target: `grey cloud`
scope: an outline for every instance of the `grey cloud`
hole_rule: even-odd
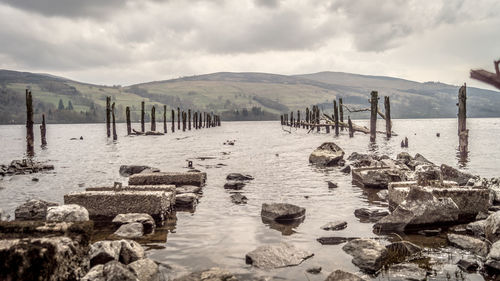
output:
[[[279,6],[280,2],[280,0],[255,0],[255,2],[257,6],[261,6],[271,8],[277,8]]]

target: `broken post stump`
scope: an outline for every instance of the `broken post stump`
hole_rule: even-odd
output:
[[[370,128],[370,141],[375,141],[376,137],[376,123],[378,111],[378,92],[376,91],[372,91],[371,93],[371,97],[370,101],[371,105],[371,109]]]
[[[46,127],[45,114],[42,114],[42,123],[40,127],[41,135],[41,141],[42,147],[45,147],[47,145],[46,136]]]
[[[141,132],[145,133],[145,107],[144,109],[145,105],[145,103],[143,100],[141,103]]]
[[[342,98],[339,98],[339,108],[340,122],[342,123],[344,122],[343,113],[343,102]],[[344,129],[344,128],[342,125],[341,128],[342,132]]]
[[[186,131],[186,112],[183,111],[181,115],[182,117],[182,130],[185,131]]]
[[[180,126],[181,117],[180,113],[180,109],[178,106],[177,111],[177,116],[178,122],[177,120],[178,125],[177,129],[179,130],[181,129]]]
[[[171,130],[172,128],[172,133],[175,132],[175,111],[173,110],[170,112],[172,113],[172,117],[171,119],[172,125]]]
[[[334,108],[334,112],[335,128],[335,135],[338,136],[339,134],[339,114],[338,107],[335,99],[333,102]]]
[[[153,106],[151,110],[151,131],[156,131],[156,127],[155,114],[155,106]]]
[[[320,124],[320,120],[319,115],[320,117],[320,111],[318,106],[316,106],[316,110],[315,115],[316,113],[315,117],[316,125],[319,125]],[[317,132],[320,132],[320,126],[317,126]]]
[[[349,115],[348,117],[348,121],[349,133],[349,137],[351,137],[351,139],[354,135],[353,125],[351,120]]]
[[[164,131],[165,135],[167,132],[167,113],[166,115],[167,110],[167,106],[165,104],[164,107],[163,121]]]
[[[110,137],[111,135],[111,128],[110,121],[111,117],[110,104],[111,99],[108,95],[106,98],[106,123],[107,133],[107,137]]]
[[[111,113],[112,113],[112,118],[113,134],[113,140],[117,140],[116,126],[115,119],[115,104],[113,101]]]
[[[127,135],[130,135],[131,133],[131,126],[130,113],[130,109],[127,105],[126,110],[126,115],[127,131]]]
[[[309,129],[310,118],[310,114],[308,106],[306,109],[306,123],[305,128],[308,129]]]
[[[188,130],[191,130],[191,109],[188,109]]]
[[[33,123],[34,125],[33,118],[33,112],[32,93],[27,88],[26,91],[26,106],[27,110],[26,129],[27,153],[30,157],[34,155],[34,138]]]
[[[464,83],[464,85],[460,87],[458,95],[458,135],[459,135],[467,129],[466,126],[466,86]]]
[[[385,96],[384,99],[385,114],[386,126],[386,134],[388,138],[390,138],[392,134],[391,113],[390,115],[390,100],[389,96]]]

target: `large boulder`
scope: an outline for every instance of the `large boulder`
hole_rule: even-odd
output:
[[[120,237],[125,238],[132,239],[142,237],[144,234],[144,229],[143,224],[142,224],[138,222],[131,222],[133,223],[124,224],[119,227],[114,233],[116,235]]]
[[[325,142],[310,154],[309,161],[310,163],[322,166],[333,166],[338,164],[340,160],[342,160],[345,153],[339,146],[332,142]]]
[[[471,174],[462,172],[457,169],[454,168],[445,164],[442,164],[440,168],[443,179],[444,180],[448,180],[457,182],[460,186],[466,185],[470,179],[476,178],[478,177]]]
[[[409,193],[405,200],[389,215],[381,219],[374,225],[374,229],[378,232],[397,231],[402,232],[406,230],[418,229],[424,227],[433,226],[439,224],[451,224],[458,220],[460,211],[457,205],[451,198],[436,198],[430,191],[418,186],[411,188]]]
[[[145,252],[142,246],[138,243],[134,241],[130,240],[120,240],[121,246],[119,261],[125,264],[128,264],[141,259],[145,257]]]
[[[228,271],[215,267],[207,270],[199,271],[188,274],[179,278],[174,279],[174,281],[238,281],[238,280],[233,274]]]
[[[112,221],[118,227],[124,224],[127,224],[137,222],[143,224],[144,234],[149,234],[154,232],[156,225],[154,220],[151,216],[151,215],[144,213],[128,213],[124,214],[120,214],[115,217]]]
[[[144,173],[149,173],[160,172],[160,170],[156,168],[148,167],[150,166],[138,165],[121,165],[119,169],[119,173],[121,176],[128,177],[135,174]]]
[[[135,274],[140,281],[160,281],[160,273],[158,264],[156,264],[153,260],[146,258],[145,258],[133,262],[128,265],[129,269]]]
[[[282,267],[298,265],[308,258],[312,257],[314,254],[308,251],[298,249],[293,245],[288,243],[282,242],[283,243],[272,244],[261,246],[250,252],[246,254],[246,263],[264,269],[280,268]]]
[[[324,281],[364,281],[366,280],[352,273],[343,271],[338,269],[334,271],[329,275],[327,277]]]
[[[350,241],[341,248],[350,255],[353,256],[352,263],[359,267],[361,269],[367,272],[372,273],[378,271],[383,265],[387,256],[387,249],[383,245],[376,241],[371,239],[356,239]]]
[[[53,206],[57,206],[57,203],[40,200],[32,199],[23,204],[19,206],[15,209],[15,220],[45,220],[47,215],[47,208]]]
[[[297,220],[302,220],[305,216],[305,208],[300,207],[296,205],[285,203],[262,203],[261,216],[264,218],[278,222],[287,222]]]
[[[486,239],[490,241],[491,243],[495,243],[496,241],[500,240],[500,211],[497,211],[489,216],[486,220],[485,223],[485,229],[484,227],[485,235]]]
[[[92,268],[82,279],[82,281],[119,281],[117,280],[124,281],[143,281],[138,279],[136,275],[125,265],[117,261],[110,261],[103,265],[99,265]]]
[[[89,221],[89,214],[87,210],[83,207],[79,205],[73,204],[64,205],[51,207],[48,207],[46,221],[66,221],[68,222],[73,221]]]
[[[104,264],[112,260],[119,261],[125,264],[128,264],[137,260],[144,258],[144,250],[141,245],[134,241],[128,240],[124,240],[110,241],[106,240],[104,241],[99,241],[93,244],[92,245],[89,252],[90,262],[91,267],[100,264]]]
[[[352,179],[353,183],[361,187],[372,188],[376,188],[383,189],[387,188],[389,183],[394,182],[398,182],[407,180],[407,175],[406,177],[405,171],[398,168],[380,167],[370,167],[368,168],[358,168],[352,169]]]
[[[449,233],[447,237],[450,244],[462,249],[467,250],[475,254],[482,256],[486,256],[488,253],[488,244],[485,242],[479,239],[472,237],[464,235],[457,234],[453,234]]]

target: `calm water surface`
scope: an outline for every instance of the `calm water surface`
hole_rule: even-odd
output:
[[[165,171],[186,171],[187,160],[192,160],[196,168],[208,173],[207,183],[195,212],[177,212],[177,222],[168,231],[167,241],[156,243],[148,253],[151,258],[171,266],[173,270],[163,270],[171,276],[215,266],[222,267],[245,276],[276,276],[292,280],[323,280],[328,273],[339,268],[353,272],[359,271],[351,262],[351,257],[341,250],[342,245],[324,247],[315,240],[321,236],[374,237],[371,223],[361,223],[353,214],[354,210],[361,207],[386,208],[386,204],[377,200],[373,192],[352,185],[350,175],[344,175],[336,169],[320,169],[308,164],[308,155],[324,141],[334,141],[345,150],[347,156],[352,152],[384,154],[394,157],[400,152],[420,153],[436,164],[445,163],[485,177],[499,177],[500,147],[497,143],[500,136],[500,119],[468,119],[470,133],[469,154],[466,162],[460,161],[455,153],[458,144],[456,119],[451,119],[425,120],[393,120],[394,130],[399,135],[388,140],[380,134],[375,144],[369,144],[369,136],[358,133],[351,139],[345,130],[339,137],[329,134],[312,132],[302,129],[292,129],[290,134],[283,130],[278,122],[225,122],[222,127],[197,131],[169,133],[165,136],[125,137],[125,124],[118,124],[119,140],[115,143],[106,139],[104,124],[61,125],[48,125],[48,149],[39,149],[39,138],[37,134],[36,159],[55,165],[55,172],[0,178],[0,207],[12,215],[15,207],[33,197],[62,203],[64,194],[83,190],[89,186],[110,185],[115,181],[128,182],[118,174],[119,165],[130,164],[150,165]],[[262,272],[245,264],[245,254],[262,244],[285,241],[314,252],[315,256],[298,266]],[[263,202],[288,202],[307,208],[305,221],[294,229],[278,230],[261,222],[260,211]],[[0,163],[7,164],[12,160],[24,158],[24,125],[0,126]],[[249,199],[247,205],[234,205],[230,199],[230,191],[224,189],[225,177],[230,171],[253,175],[256,179],[247,184],[241,192]],[[342,231],[332,232],[320,230],[321,225],[334,220],[346,220],[349,226]],[[311,266],[323,266],[321,275],[305,275],[305,269]],[[409,148],[400,149],[400,142],[406,135],[409,139]],[[339,188],[329,190],[326,181],[338,182]],[[444,262],[443,269],[453,272],[456,268]],[[481,280],[477,275],[465,275],[464,279]],[[237,140],[234,146],[222,145],[227,140]],[[357,121],[358,124],[368,125],[366,121]],[[84,140],[69,140],[82,136]],[[450,256],[442,257],[450,263]],[[31,181],[33,177],[39,178],[38,182]],[[204,161],[198,157],[210,157]]]

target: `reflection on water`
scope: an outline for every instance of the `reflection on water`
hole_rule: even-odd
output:
[[[340,137],[300,129],[284,132],[278,122],[225,122],[222,127],[206,130],[169,133],[165,136],[125,137],[126,124],[118,124],[118,142],[106,138],[105,124],[47,125],[47,149],[40,149],[38,130],[35,130],[35,160],[55,165],[54,173],[6,177],[0,180],[0,207],[12,216],[16,206],[31,198],[38,198],[62,203],[64,194],[94,186],[111,185],[116,181],[126,183],[127,179],[119,175],[119,166],[126,164],[148,165],[166,171],[187,171],[187,160],[193,161],[194,168],[207,172],[208,180],[195,212],[177,212],[175,220],[160,228],[153,242],[147,242],[150,248],[148,256],[175,269],[168,274],[176,275],[213,266],[223,267],[245,276],[261,276],[272,275],[291,280],[304,280],[305,269],[312,266],[323,266],[323,274],[307,276],[311,280],[324,280],[328,273],[339,268],[353,272],[360,270],[350,262],[352,257],[343,252],[340,245],[323,246],[315,239],[331,235],[342,237],[374,237],[371,223],[361,223],[354,215],[354,210],[360,208],[387,208],[373,190],[352,186],[351,177],[334,168],[321,169],[308,164],[308,155],[323,142],[333,141],[343,148],[348,157],[352,152],[386,154],[393,158],[403,150],[413,155],[420,153],[436,164],[446,163],[455,167],[462,165],[456,153],[458,143],[456,119],[433,120],[393,120],[393,130],[400,136],[391,138],[378,137],[375,143],[370,144],[368,135],[357,133],[350,139],[347,131],[341,131]],[[492,125],[500,119],[468,119],[469,147],[465,169],[469,172],[486,177],[499,176],[500,152],[496,136],[500,136],[500,127]],[[245,254],[263,244],[286,241],[313,252],[315,256],[299,266],[265,272],[245,265]],[[260,213],[263,202],[278,202],[291,203],[306,208],[307,216],[303,222],[295,226],[285,228],[263,223]],[[14,159],[22,159],[26,151],[25,126],[0,126],[0,163],[7,164]],[[247,204],[237,205],[231,202],[230,193],[223,189],[227,173],[236,172],[252,175],[255,179],[247,184],[241,191],[248,199]],[[319,228],[323,225],[334,220],[346,220],[348,227],[333,234]],[[409,148],[400,148],[401,136],[409,136]],[[326,181],[336,182],[339,188],[329,189]],[[235,146],[223,145],[227,139],[236,140]],[[360,125],[368,125],[367,121],[354,121]],[[385,122],[380,121],[378,127],[384,127]],[[100,237],[109,237],[109,231]],[[40,181],[31,181],[36,176]]]

